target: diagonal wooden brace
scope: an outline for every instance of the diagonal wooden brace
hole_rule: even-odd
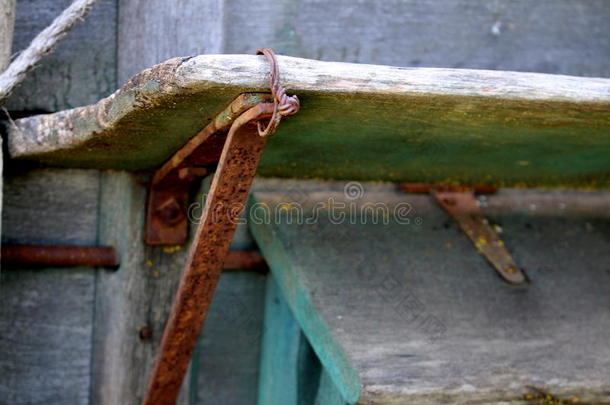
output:
[[[142,405],[173,405],[177,397],[221,272],[238,220],[243,209],[267,138],[258,135],[257,122],[272,116],[274,105],[270,103],[260,103],[238,116],[233,123],[226,138],[218,166],[205,205],[202,218],[191,246],[186,264],[164,333],[159,351]]]

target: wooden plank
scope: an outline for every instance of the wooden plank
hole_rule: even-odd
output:
[[[29,73],[26,79],[13,93],[7,102],[6,108],[11,111],[43,111],[52,112],[94,103],[112,92],[117,87],[116,74],[116,28],[117,6],[115,0],[102,0],[94,7],[86,20],[74,28],[61,42],[53,53],[47,56],[35,70]],[[17,2],[17,13],[14,36],[13,52],[25,49],[32,39],[66,8],[70,5],[71,0],[59,0],[50,2],[43,0],[23,0]]]
[[[146,193],[145,180],[126,172],[110,172],[102,174],[100,198],[100,214],[99,243],[116,247],[120,257],[121,266],[117,271],[97,270],[93,348],[92,393],[91,403],[96,404],[136,404],[141,401],[161,338],[164,326],[185,260],[186,250],[181,247],[146,247],[143,237]],[[189,396],[186,390],[178,403],[185,404]],[[141,337],[142,328],[147,328],[150,336]]]
[[[258,391],[261,338],[263,323],[263,313],[265,298],[265,275],[251,272],[232,271],[223,273],[202,331],[198,347],[193,359],[194,364],[191,381],[194,397],[191,404],[200,404],[219,403],[229,405],[255,405]]]
[[[533,4],[527,0],[496,1],[476,0],[437,0],[433,1],[405,0],[366,1],[338,0],[325,2],[317,0],[262,1],[234,0],[225,4],[224,53],[250,54],[262,44],[282,54],[320,60],[405,66],[485,69],[523,71],[596,77],[610,77],[610,66],[607,62],[610,51],[610,43],[606,40],[610,35],[610,10],[605,0],[540,0]]]
[[[0,4],[0,73],[7,67],[10,61],[11,57],[14,24],[15,20],[15,8],[16,0],[3,0]]]
[[[607,245],[610,228],[609,215],[599,210],[599,202],[610,200],[609,193],[554,193],[552,202],[545,192],[501,192],[482,201],[491,223],[501,224],[503,241],[532,281],[525,287],[515,287],[501,281],[453,222],[426,196],[401,194],[391,186],[366,184],[358,198],[344,194],[341,183],[332,187],[315,183],[293,184],[291,196],[301,197],[287,201],[285,184],[282,190],[254,192],[254,200],[270,210],[299,202],[308,218],[317,204],[318,221],[287,224],[287,220],[260,221],[261,216],[251,217],[250,227],[290,307],[332,379],[341,389],[354,381],[332,371],[341,359],[329,354],[340,349],[357,374],[356,398],[359,404],[438,403],[483,403],[496,404],[521,401],[533,385],[567,401],[576,396],[582,403],[601,403],[609,401],[607,371],[610,366],[610,319],[608,315],[610,276],[607,270],[610,254]],[[409,223],[399,223],[378,213],[376,225],[370,210],[365,224],[361,217],[329,217],[329,198],[336,204],[356,205],[356,214],[368,203],[382,203],[393,213],[398,204],[407,204]],[[510,201],[523,201],[521,206],[510,205]]]
[[[610,103],[610,79],[583,78],[541,74],[447,69],[403,68],[323,62],[286,57],[278,57],[284,85],[302,98],[301,112],[284,123],[271,141],[259,172],[268,176],[320,177],[404,181],[480,183],[600,187],[609,185],[608,162],[610,119],[606,112]],[[31,159],[50,164],[135,169],[157,167],[240,92],[267,89],[268,66],[261,57],[241,55],[209,55],[183,59],[173,59],[140,74],[112,96],[92,106],[19,120],[9,134],[9,150],[13,158]]]
[[[3,265],[0,283],[0,390],[0,402],[14,404],[51,403],[56,404],[89,404],[94,288],[94,272],[88,268],[60,269],[25,269],[15,270]],[[97,240],[97,205],[99,189],[99,173],[92,170],[68,170],[46,169],[16,173],[9,171],[4,179],[3,240],[18,243],[95,244]]]
[[[57,169],[39,169],[14,172],[9,168],[5,173],[4,184],[5,190],[4,194],[3,227],[2,241],[7,243],[52,244],[66,244],[93,245],[97,244],[97,218],[99,190],[99,172],[95,170]]]
[[[296,361],[302,335],[298,324],[277,286],[276,281],[271,277],[267,277],[264,316],[264,326],[262,338],[259,388],[258,393],[258,404],[264,404],[275,405],[279,404],[294,405],[298,403],[297,381],[298,377]]]
[[[92,270],[85,268],[12,271],[4,266],[1,273],[0,316],[0,396],[5,404],[16,404],[51,403],[61,405],[89,405],[90,371],[94,286]]]
[[[189,55],[222,53],[224,20],[223,15],[225,1],[219,0],[186,0],[179,3],[160,0],[135,1],[131,0],[118,0],[118,52],[117,71],[119,83],[123,83],[144,69],[179,55]]]
[[[319,360],[309,344],[277,284],[273,277],[268,277],[265,303],[265,324],[263,334],[260,379],[259,384],[258,403],[269,405],[291,405],[304,404],[327,405],[344,405],[345,403],[326,370],[322,368]]]

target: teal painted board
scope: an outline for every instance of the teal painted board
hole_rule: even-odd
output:
[[[527,285],[516,287],[503,282],[453,221],[426,195],[401,194],[395,185],[350,183],[284,182],[279,188],[259,182],[252,198],[258,205],[283,214],[264,221],[250,209],[250,226],[280,288],[309,341],[335,383],[344,390],[352,381],[335,372],[345,365],[353,367],[362,386],[358,394],[358,404],[395,405],[405,403],[429,404],[450,403],[520,404],[533,387],[540,388],[565,401],[577,398],[584,404],[610,401],[608,373],[610,366],[610,274],[608,270],[610,230],[610,193],[506,190],[479,200],[487,217],[504,231],[501,235],[511,254],[531,279]],[[287,223],[290,206],[303,208],[304,218]],[[330,216],[331,204],[344,204],[342,215]],[[382,209],[377,214],[365,207]],[[401,218],[395,208],[404,208]],[[353,206],[356,217],[349,216]],[[331,355],[341,352],[345,357]]]
[[[267,281],[267,286],[265,308],[265,322],[261,360],[258,405],[344,405],[345,403],[335,385],[321,363],[302,331],[282,293],[276,281],[270,276]]]
[[[319,381],[317,393],[315,400],[314,405],[346,405],[346,403],[341,396],[341,395],[328,373],[325,369],[322,369]]]
[[[321,362],[337,386],[344,400],[349,403],[356,402],[360,394],[360,382],[357,372],[350,363],[342,347],[338,345],[327,323],[311,305],[310,291],[299,276],[288,252],[283,245],[284,241],[278,237],[275,232],[269,224],[258,224],[250,218],[250,228],[254,237],[267,261],[272,272],[279,285],[283,295],[288,303],[294,315],[314,349]],[[254,193],[254,201],[258,202]]]
[[[301,335],[300,329],[281,293],[273,277],[268,277],[266,290],[264,323],[261,354],[258,405],[297,405],[297,372],[296,363]]]

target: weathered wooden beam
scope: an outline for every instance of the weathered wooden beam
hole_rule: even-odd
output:
[[[15,16],[15,10],[16,0],[1,0],[0,3],[0,74],[9,63],[11,54]]]
[[[610,79],[588,78],[530,73],[428,68],[408,68],[325,62],[278,56],[283,86],[302,95],[303,113],[281,129],[276,140],[272,140],[259,170],[264,175],[307,177],[354,178],[375,180],[581,186],[600,187],[610,184],[608,165],[610,146]],[[9,132],[9,150],[13,158],[34,160],[53,165],[137,169],[157,167],[197,132],[238,94],[247,91],[263,91],[268,80],[267,66],[262,57],[242,55],[207,55],[190,58],[175,58],[142,72],[111,96],[94,105],[53,114],[22,119]]]
[[[610,320],[607,314],[610,275],[606,270],[610,255],[607,245],[610,213],[601,207],[609,205],[610,192],[554,192],[511,190],[481,198],[484,213],[504,230],[502,235],[531,280],[527,286],[515,287],[501,281],[442,210],[431,202],[431,196],[403,195],[389,185],[365,184],[360,198],[346,195],[342,184],[284,182],[281,188],[266,187],[254,192],[250,228],[290,309],[345,401],[362,405],[468,403],[500,404],[540,398],[532,387],[542,388],[565,403],[601,404],[610,401],[607,373],[610,357],[601,355],[609,352]],[[261,207],[271,213],[289,203],[302,208],[304,221],[261,221]],[[381,202],[390,215],[385,223],[379,213],[367,212],[365,207]],[[396,216],[398,204],[410,207],[408,216]],[[271,381],[267,387],[271,395],[276,389]],[[349,212],[341,221],[336,212]],[[278,339],[275,346],[281,349],[285,343]],[[288,199],[286,190],[294,190]]]
[[[47,268],[43,270],[25,267],[16,272],[2,262],[0,286],[0,368],[2,376],[0,380],[0,402],[19,405],[38,403],[51,403],[59,405],[88,405],[92,365],[91,356],[93,332],[92,321],[94,315],[95,273],[89,268]],[[46,169],[17,173],[7,169],[4,179],[2,235],[5,243],[92,245],[97,244],[97,222],[99,187],[99,172],[91,170],[67,170]]]

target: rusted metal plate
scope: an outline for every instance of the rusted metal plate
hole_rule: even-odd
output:
[[[473,191],[455,192],[438,191],[433,189],[431,192],[441,207],[458,222],[461,229],[466,233],[473,243],[478,251],[488,260],[501,276],[506,281],[513,284],[522,284],[526,279],[524,273],[519,269],[502,241],[486,219],[483,216]]]
[[[213,170],[220,158],[227,134],[232,123],[244,112],[259,103],[272,101],[271,95],[260,93],[244,93],[239,96],[222,112],[211,122],[172,156],[154,175],[149,188],[146,221],[145,239],[147,244],[154,245],[175,245],[182,244],[187,240],[188,224],[187,214],[189,193],[194,182]]]
[[[159,352],[143,403],[143,405],[170,405],[174,404],[179,391],[223,266],[240,215],[243,208],[267,138],[259,136],[256,121],[270,117],[275,106],[271,103],[261,103],[253,107],[238,117],[230,128],[204,209],[203,218],[199,226],[189,253],[188,259],[163,337]]]
[[[27,265],[51,267],[75,267],[79,266],[108,267],[116,268],[119,264],[118,255],[113,247],[101,246],[65,246],[43,245],[3,244],[1,247],[1,258],[2,264],[13,265]]]

